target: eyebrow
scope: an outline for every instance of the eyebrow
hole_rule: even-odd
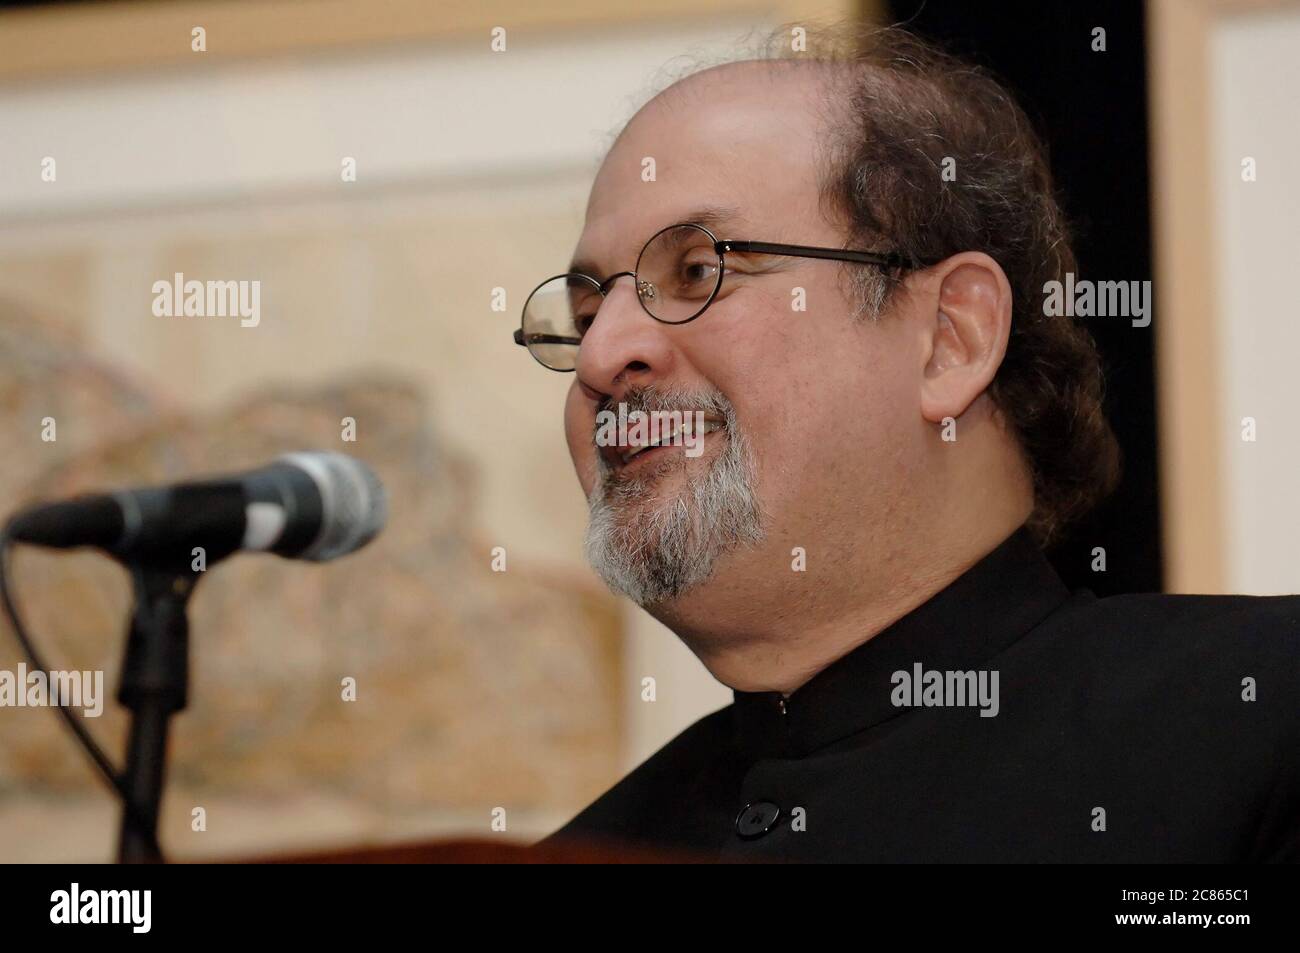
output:
[[[744,220],[738,207],[732,206],[708,205],[699,207],[681,217],[665,222],[664,227],[674,224],[692,223],[704,226],[714,233],[719,240],[724,240],[732,236],[721,234],[724,229],[731,228]],[[568,272],[586,275],[597,279],[602,278],[599,265],[591,259],[575,258],[569,265]],[[652,232],[646,235],[647,240],[656,232]],[[628,267],[634,267],[634,262]]]

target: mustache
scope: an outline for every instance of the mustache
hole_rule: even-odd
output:
[[[687,412],[701,411],[708,415],[714,415],[726,421],[728,427],[733,426],[735,419],[734,407],[721,391],[715,389],[695,390],[656,384],[629,388],[617,401],[612,395],[604,397],[598,404],[593,422],[592,441],[594,446],[600,428],[598,422],[604,413],[617,413],[620,403],[629,414],[636,412],[644,413]]]

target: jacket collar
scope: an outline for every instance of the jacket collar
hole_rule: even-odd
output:
[[[974,671],[1030,631],[1067,600],[1069,592],[1024,526],[933,597],[818,673],[789,697],[782,709],[780,692],[734,692],[734,725],[739,749],[748,757],[801,757],[889,720],[908,710],[894,705],[895,671],[913,672],[918,663],[926,670]]]

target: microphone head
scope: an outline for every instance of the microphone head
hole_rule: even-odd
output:
[[[378,534],[385,524],[387,516],[386,492],[380,480],[368,465],[350,456],[337,452],[307,451],[283,455],[278,459],[305,472],[317,487],[322,501],[321,528],[316,538],[294,558],[323,562],[348,554],[364,546]]]

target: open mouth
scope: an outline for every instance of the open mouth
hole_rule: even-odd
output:
[[[695,414],[683,414],[684,419],[670,427],[666,427],[644,443],[621,446],[608,446],[601,448],[601,453],[612,469],[620,470],[635,464],[639,467],[643,462],[664,457],[670,451],[677,450],[683,453],[695,447],[702,447],[702,443],[709,434],[726,428],[725,423],[719,418],[706,415],[698,428]]]

